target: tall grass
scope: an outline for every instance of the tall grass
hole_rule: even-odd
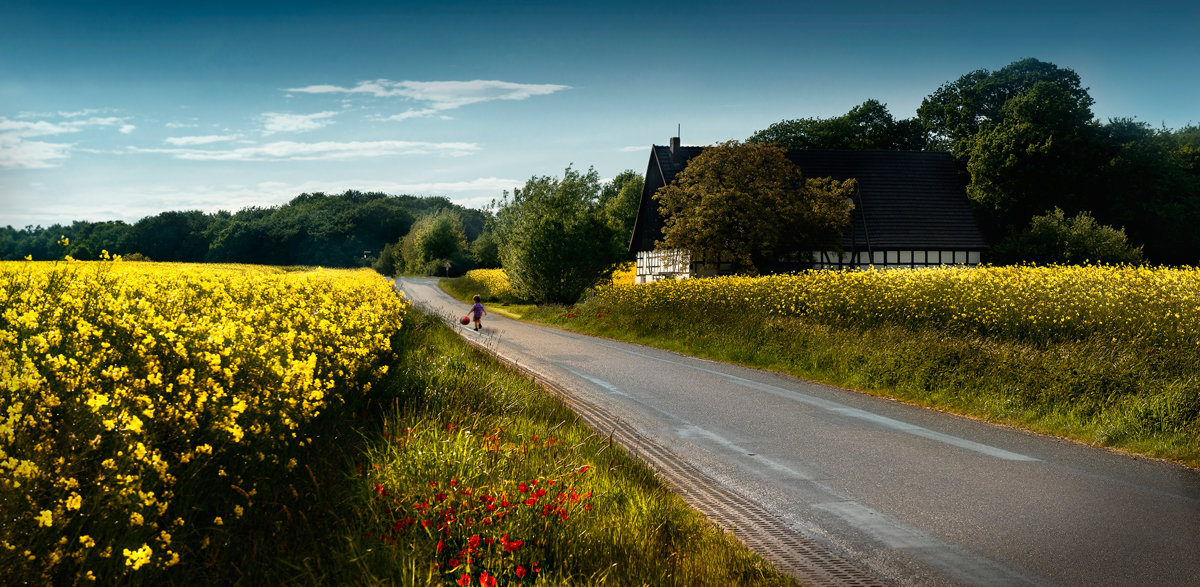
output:
[[[648,469],[581,424],[577,417],[541,388],[462,343],[458,336],[434,319],[424,317],[404,330],[406,354],[397,372],[401,387],[422,392],[405,396],[386,415],[381,432],[369,439],[352,502],[361,526],[346,559],[357,560],[377,578],[398,583],[457,581],[484,584],[490,576],[505,584],[523,581],[554,584],[778,584],[790,582],[717,530],[662,486]]]
[[[578,306],[564,309],[543,308],[529,317],[594,333],[642,342],[709,357],[792,373],[1093,443],[1200,465],[1200,380],[1193,367],[1200,363],[1200,272],[1194,269],[1092,266],[1088,267],[1022,267],[846,272],[817,271],[760,278],[725,277],[599,288]]]

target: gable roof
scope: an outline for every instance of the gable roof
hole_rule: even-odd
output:
[[[832,177],[839,180],[857,178],[858,184],[852,222],[845,232],[841,246],[847,250],[902,249],[984,250],[986,244],[967,199],[963,182],[950,153],[917,151],[790,150],[786,156],[800,168],[805,177]],[[631,251],[651,250],[662,235],[662,221],[653,195],[661,187],[670,183],[704,147],[676,147],[673,154],[671,147],[656,145],[652,148],[638,214],[630,244]]]

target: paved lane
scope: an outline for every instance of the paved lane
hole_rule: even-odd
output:
[[[891,583],[922,585],[1200,585],[1200,472],[1164,463],[1123,456],[788,377],[490,316],[482,334],[460,329],[497,354],[631,425],[638,433],[685,460],[722,487],[753,500],[790,529]],[[438,313],[461,317],[468,307],[444,295],[431,280],[408,279],[397,285],[419,304]]]

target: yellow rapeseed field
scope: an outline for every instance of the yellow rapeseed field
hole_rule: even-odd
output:
[[[822,323],[864,327],[883,324],[896,324],[918,328],[938,328],[960,334],[974,334],[1039,343],[1099,337],[1116,342],[1135,342],[1196,349],[1200,343],[1200,270],[1193,268],[1172,269],[1126,266],[1009,266],[969,268],[937,268],[895,271],[813,271],[757,278],[733,277],[662,281],[641,285],[616,285],[595,292],[588,304],[612,307],[612,311],[661,312],[667,315],[699,315],[716,312],[750,312],[807,318]]]
[[[297,466],[285,451],[307,443],[304,425],[332,404],[366,392],[387,371],[382,360],[409,304],[383,279],[369,270],[288,271],[266,267],[68,261],[62,262],[0,262],[0,550],[0,565],[9,575],[59,580],[65,577],[109,583],[123,582],[121,575],[174,566],[182,556],[204,556],[179,547],[181,534],[207,549],[210,534],[219,532],[256,505],[256,477]]]

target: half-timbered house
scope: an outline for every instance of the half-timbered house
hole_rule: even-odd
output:
[[[841,241],[811,254],[814,269],[881,268],[911,268],[945,265],[978,265],[986,245],[968,201],[962,179],[948,152],[884,151],[789,150],[786,156],[799,167],[805,177],[832,177],[839,180],[857,178],[852,220]],[[672,181],[704,147],[681,146],[678,138],[672,138],[668,146],[652,146],[630,249],[638,259],[636,281],[640,283],[671,277],[677,278],[728,271],[731,267],[719,263],[701,266],[672,251],[657,251],[654,243],[662,237],[663,222],[654,193]]]

